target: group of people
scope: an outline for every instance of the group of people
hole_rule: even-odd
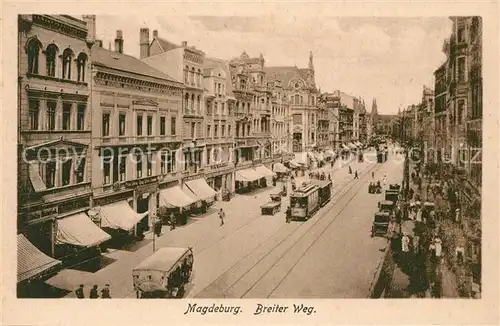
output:
[[[110,293],[110,285],[106,284],[104,288],[100,291],[101,295],[99,296],[99,294],[98,285],[93,285],[89,293],[89,297],[88,298],[92,299],[96,299],[100,298],[105,299],[109,299],[111,298]],[[84,285],[80,284],[79,288],[75,291],[76,297],[79,299],[83,299],[85,298],[84,289]]]

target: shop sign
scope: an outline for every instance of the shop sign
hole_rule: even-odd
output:
[[[102,206],[110,204],[121,200],[125,200],[131,197],[132,197],[131,190],[130,191],[122,192],[123,193],[114,194],[101,198],[95,198],[94,201],[94,206]]]
[[[158,184],[154,183],[156,184],[151,184],[142,186],[138,186],[135,190],[135,192],[136,196],[143,195],[144,200],[144,194],[146,194],[146,199],[149,194],[149,193],[153,193],[157,191],[158,187]]]
[[[160,179],[156,176],[152,176],[154,177],[149,177],[141,179],[128,181],[125,182],[125,187],[128,188],[136,187],[142,185],[148,184],[149,183],[158,182],[159,180]]]
[[[160,189],[164,189],[169,188],[178,184],[179,183],[178,180],[173,180],[163,183],[160,184]]]
[[[56,206],[39,210],[34,212],[26,213],[25,216],[25,221],[28,222],[33,222],[37,220],[55,218],[58,214],[58,207]]]
[[[216,170],[222,168],[224,168],[228,166],[228,162],[225,162],[223,163],[212,165],[210,167],[211,170]]]
[[[86,197],[75,200],[73,199],[65,203],[59,205],[58,207],[58,211],[60,214],[85,208],[90,207],[90,197]]]
[[[236,142],[236,146],[238,147],[242,147],[246,146],[246,140],[240,140]]]

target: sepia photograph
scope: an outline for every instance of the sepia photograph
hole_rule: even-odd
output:
[[[264,16],[235,16],[211,15],[171,16],[152,13],[149,17],[106,14],[31,14],[18,15],[17,48],[17,298],[111,299],[294,299],[397,299],[481,299],[482,287],[483,81],[482,16],[390,17],[337,17],[333,15],[305,19],[270,13]],[[211,309],[237,315],[239,307],[191,301],[181,313],[205,313]],[[315,311],[306,305],[258,304],[255,314],[295,310],[310,315]]]

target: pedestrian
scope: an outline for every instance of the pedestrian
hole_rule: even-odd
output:
[[[349,164],[348,169],[349,174],[352,174],[352,169],[350,165]]]
[[[359,179],[358,172],[356,169],[354,179]]]
[[[286,212],[286,223],[289,223],[291,218],[291,208],[292,207],[288,206]]]
[[[80,284],[78,289],[75,292],[76,295],[78,299],[83,299],[85,298],[83,288],[84,290],[84,285],[82,284]]]
[[[436,236],[434,241],[435,243],[435,248],[436,262],[439,264],[441,260],[442,250],[442,243],[441,239],[437,236]]]
[[[224,225],[224,221],[225,213],[222,208],[221,208],[218,215],[219,215],[219,217],[221,221],[220,226]]]
[[[104,288],[101,291],[101,298],[104,299],[111,299],[110,292],[110,287],[109,289],[110,285],[108,284],[106,284]]]
[[[406,266],[407,262],[408,264],[408,260],[409,248],[410,240],[406,232],[403,232],[403,235],[401,239],[402,260],[403,266],[407,267]]]
[[[375,173],[376,172],[372,172],[372,179],[374,179]]]
[[[95,299],[99,298],[98,291],[98,286],[96,285],[94,285],[92,289],[91,288],[89,298],[91,299]]]
[[[176,221],[176,217],[174,213],[174,212],[171,212],[170,217],[170,230],[176,229],[175,228]]]

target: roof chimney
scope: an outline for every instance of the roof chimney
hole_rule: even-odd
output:
[[[86,43],[88,44],[89,48],[94,44],[96,37],[96,16],[94,15],[83,15],[83,19],[86,23],[87,31]]]
[[[149,37],[149,29],[147,28],[141,28],[140,31],[140,59],[145,59],[143,58],[149,57],[149,44],[150,46]]]
[[[154,30],[153,33],[153,37],[156,37],[154,38],[158,37],[158,30]]]
[[[187,41],[182,41],[182,47],[187,47]]]
[[[124,41],[123,38],[123,34],[122,30],[118,30],[116,31],[115,46],[115,52],[122,53],[123,53],[123,45]]]

